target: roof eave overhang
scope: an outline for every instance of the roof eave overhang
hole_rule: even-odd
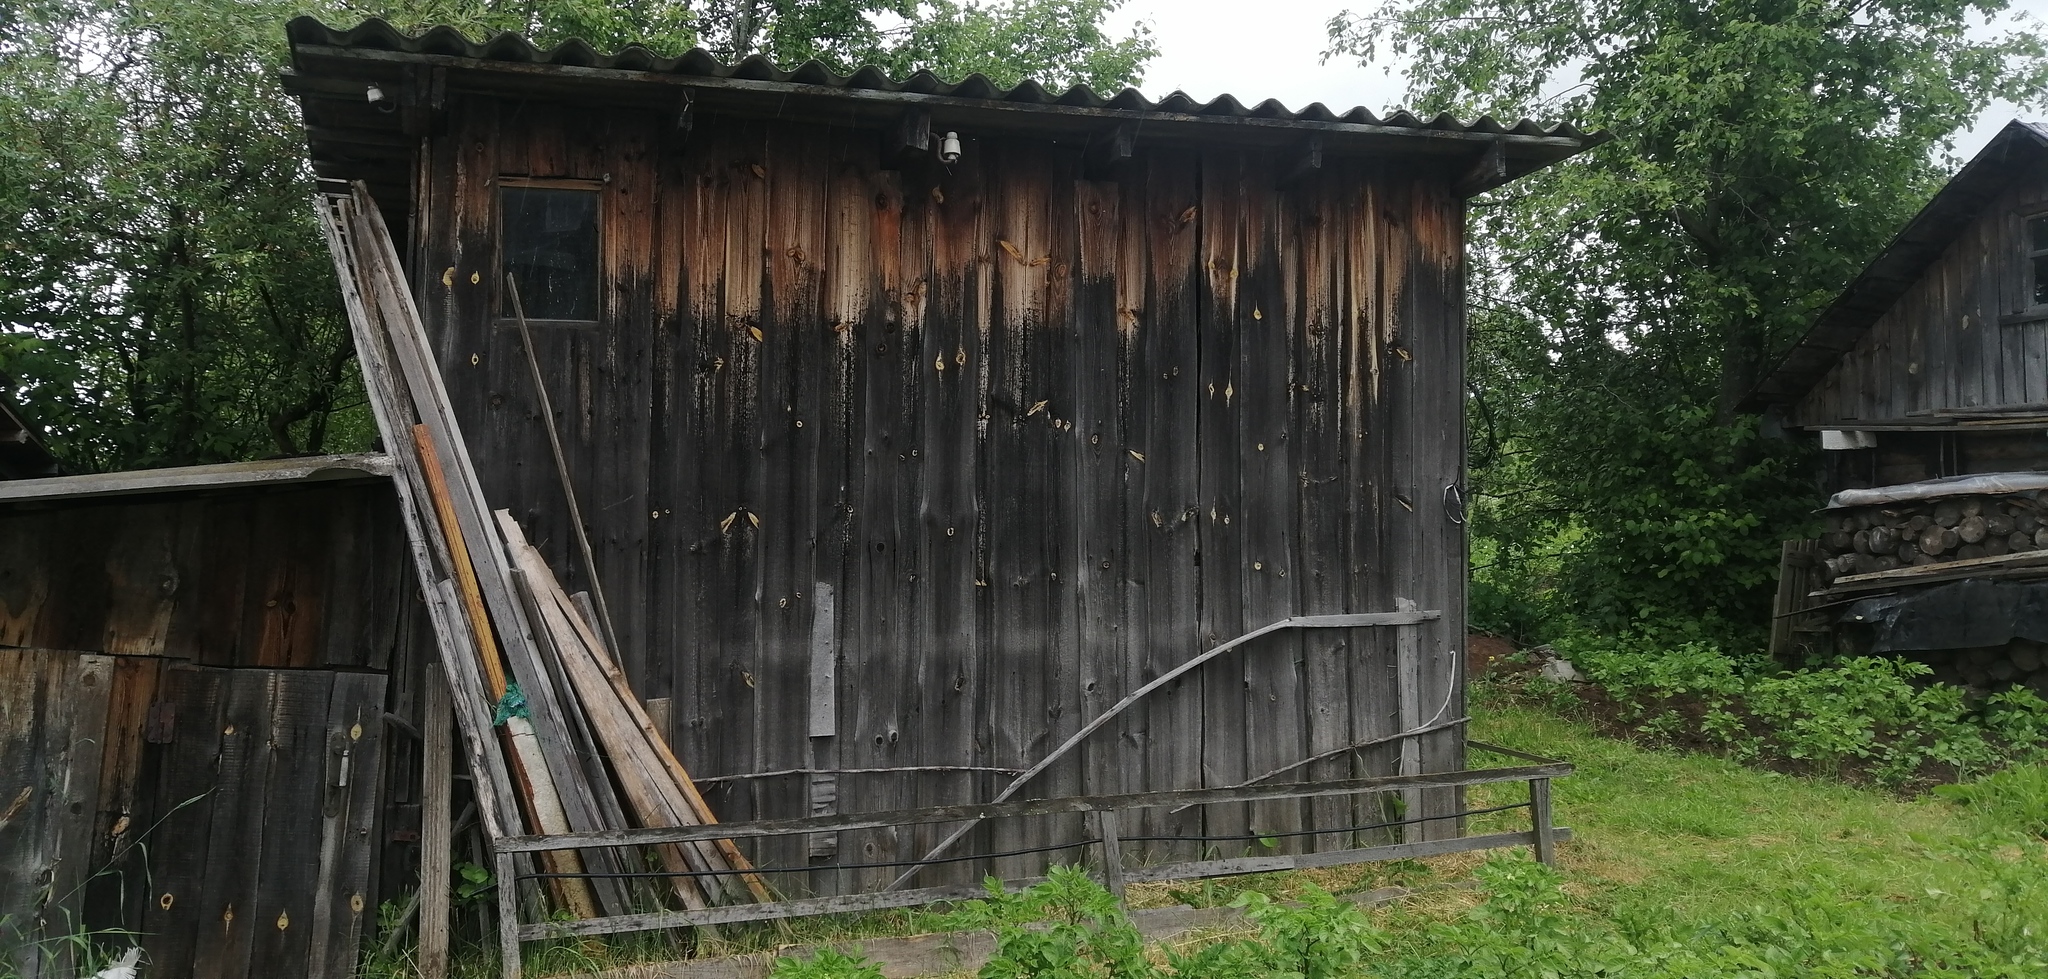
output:
[[[441,54],[299,43],[292,46],[295,69],[284,83],[303,102],[316,174],[326,178],[360,179],[366,167],[409,166],[421,123],[417,104],[461,92],[646,107],[700,113],[773,118],[877,129],[894,125],[910,111],[928,112],[933,127],[973,134],[1002,134],[1086,143],[1128,125],[1141,144],[1187,146],[1235,145],[1286,149],[1320,136],[1322,154],[1343,158],[1389,157],[1478,158],[1498,146],[1505,163],[1503,178],[1515,179],[1607,141],[1608,134],[1545,135],[1249,116],[1227,116],[982,99],[946,95],[552,63],[524,63]],[[377,114],[365,105],[365,89],[377,83],[402,102],[397,112]]]

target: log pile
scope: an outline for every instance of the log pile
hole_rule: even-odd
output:
[[[1827,513],[1821,543],[1824,558],[1817,570],[1824,585],[1843,577],[2048,550],[2048,514],[2033,500],[2019,496],[1972,496],[1832,510]]]
[[[2048,697],[2048,644],[2025,639],[2017,639],[2004,646],[1951,650],[1912,654],[1934,668],[1933,679],[1939,682],[1972,687],[1984,690],[1996,690],[2024,686],[2041,696]]]

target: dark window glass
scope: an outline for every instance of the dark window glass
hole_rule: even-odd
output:
[[[2028,218],[2027,225],[2028,262],[2032,273],[2032,285],[2030,293],[2031,304],[2035,306],[2048,306],[2048,216]]]
[[[526,318],[533,320],[597,321],[599,303],[598,192],[588,190],[510,186],[501,188],[503,271],[514,278]],[[500,302],[502,316],[511,317],[515,311],[508,293]]]

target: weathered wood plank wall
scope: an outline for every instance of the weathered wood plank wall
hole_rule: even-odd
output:
[[[406,567],[395,499],[380,481],[260,490],[0,505],[0,645],[181,658],[206,665],[388,669],[397,649],[411,640],[408,628],[416,588]]]
[[[0,915],[40,899],[61,934],[83,925],[138,932],[154,975],[350,975],[364,930],[374,926],[381,803],[416,799],[417,769],[410,741],[386,746],[384,712],[416,720],[417,683],[428,647],[393,492],[381,478],[296,485],[20,502],[0,506],[0,789],[0,812],[22,787],[67,785],[65,798],[30,795],[37,805],[64,802],[59,860],[52,865],[14,834],[40,831],[0,817],[0,877],[58,871],[50,888],[0,883]],[[25,751],[25,731],[67,736],[70,752]],[[410,882],[414,853],[389,868],[394,891]]]
[[[2031,273],[2024,256],[2023,218],[2048,210],[2048,174],[2016,181],[1950,244],[1944,254],[1797,405],[1790,420],[1795,425],[1814,428],[1855,427],[1856,423],[1908,422],[1939,409],[2048,403],[2048,319],[2000,322],[2028,308]]]
[[[415,227],[422,305],[491,500],[511,507],[559,572],[582,587],[516,332],[493,325],[496,175],[602,180],[606,261],[602,323],[536,336],[631,677],[644,697],[674,697],[674,743],[705,777],[812,768],[929,768],[924,772],[718,781],[710,801],[727,818],[883,809],[985,798],[1096,713],[1198,651],[1289,614],[1389,610],[1402,598],[1446,615],[1423,630],[1419,717],[1458,715],[1465,538],[1445,500],[1462,475],[1462,208],[1443,173],[1405,170],[1393,160],[1337,160],[1281,189],[1292,160],[1255,150],[1149,148],[1103,179],[1083,179],[1082,146],[973,136],[956,166],[884,167],[875,131],[700,116],[688,132],[647,111],[451,96],[449,130],[428,140]],[[1392,637],[1363,632],[1278,636],[1211,665],[1113,725],[1032,789],[1044,794],[1226,785],[1351,741],[1395,732],[1399,719]],[[1153,814],[1129,835],[1270,833],[1376,816],[1323,802]],[[762,864],[865,863],[917,857],[946,826],[770,844]],[[1083,829],[1051,822],[981,828],[962,850],[1046,845]],[[1398,747],[1314,767],[1313,777],[1392,772]],[[831,705],[814,709],[812,675],[821,630],[838,658]],[[1421,755],[1436,769],[1462,763],[1462,736],[1449,730],[1428,738]],[[875,885],[896,872],[872,868],[845,882]],[[1005,872],[1043,865],[1044,855],[999,864]]]
[[[358,946],[375,923],[376,894],[369,887],[383,736],[384,676],[319,670],[219,669],[156,657],[107,656],[32,649],[0,649],[0,814],[0,937],[12,967],[27,976],[67,976],[68,936],[92,928],[102,943],[121,944],[113,931],[126,930],[143,947],[152,976],[352,976]]]

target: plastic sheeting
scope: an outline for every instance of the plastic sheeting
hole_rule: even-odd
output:
[[[1972,579],[1919,590],[1865,599],[1852,604],[1841,617],[1844,623],[1866,625],[1874,629],[1873,653],[2003,646],[2017,638],[2048,642],[2048,582],[2019,582]]]
[[[1867,506],[1968,495],[2031,495],[2048,490],[2048,472],[2015,472],[1955,476],[1890,486],[1839,491],[1830,498],[1827,509]]]

